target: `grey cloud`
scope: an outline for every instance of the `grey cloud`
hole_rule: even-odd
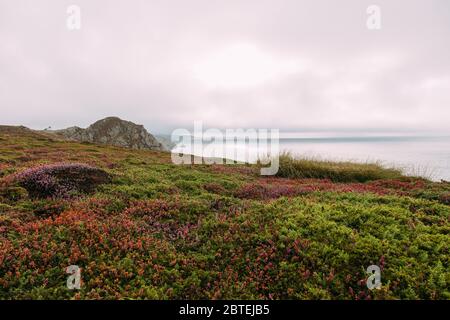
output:
[[[373,1],[349,0],[340,1],[260,0],[221,0],[117,1],[0,0],[0,123],[21,124],[36,128],[51,126],[58,128],[74,125],[86,126],[101,117],[115,115],[143,124],[152,131],[169,131],[176,127],[191,127],[194,120],[202,120],[210,127],[275,127],[283,129],[374,128],[447,129],[450,113],[450,59],[450,3],[445,0],[376,0],[382,11],[382,30],[370,32],[366,27],[366,9]],[[247,86],[211,86],[195,77],[195,67],[236,45],[247,45],[261,53],[260,66],[255,72],[274,72],[274,76]],[[82,28],[78,31],[68,31],[66,27],[66,7],[72,4],[79,5],[82,11]],[[252,77],[219,65],[216,74],[206,76],[220,80],[222,71],[230,78]],[[287,61],[297,61],[303,66],[290,72],[276,72]],[[230,62],[242,63],[238,54]]]

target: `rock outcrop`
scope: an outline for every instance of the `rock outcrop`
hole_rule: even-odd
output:
[[[142,126],[129,121],[126,121],[116,117],[109,117],[96,122],[85,129],[78,127],[71,127],[66,129],[54,131],[56,134],[75,141],[86,142],[124,147],[142,150],[146,149],[157,150],[165,150],[164,146]]]

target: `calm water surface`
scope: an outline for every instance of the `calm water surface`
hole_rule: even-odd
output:
[[[324,159],[337,160],[350,160],[360,162],[367,162],[379,161],[388,166],[393,166],[402,168],[408,174],[425,176],[437,180],[443,179],[450,180],[450,137],[342,137],[338,138],[306,138],[282,139],[279,147],[283,150],[288,150],[298,155],[317,157]]]
[[[438,181],[442,179],[450,181],[450,136],[388,136],[350,137],[314,137],[310,135],[306,137],[292,137],[280,139],[280,151],[288,151],[296,156],[317,158],[327,160],[365,162],[379,161],[386,166],[393,166],[403,169],[406,174],[424,176]],[[203,151],[203,156],[226,157],[221,145],[208,145],[208,155]],[[236,145],[235,149],[247,150],[251,158],[258,153],[256,148],[246,145]],[[178,145],[173,151],[190,153],[202,155],[198,152],[186,152],[183,145]]]

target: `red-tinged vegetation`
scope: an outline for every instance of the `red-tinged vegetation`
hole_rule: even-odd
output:
[[[386,180],[380,180],[363,183],[337,183],[324,179],[294,179],[272,178],[263,178],[252,183],[244,185],[235,191],[234,195],[239,198],[244,199],[265,200],[276,199],[282,197],[293,197],[305,195],[310,193],[323,191],[328,192],[344,192],[367,193],[372,193],[380,195],[388,195],[413,196],[415,192],[426,188],[426,182],[420,179]]]
[[[216,183],[207,183],[209,184],[205,184],[203,187],[205,190],[211,193],[220,194],[225,194],[226,192],[225,188],[222,186]]]
[[[258,168],[253,166],[241,165],[232,165],[234,164],[228,165],[223,165],[215,164],[209,166],[208,170],[213,172],[227,174],[237,174],[242,175],[257,176],[260,172]]]
[[[449,207],[450,184],[433,182],[415,178],[391,178],[396,172],[380,172],[377,166],[352,167],[350,163],[333,170],[333,179],[325,177],[330,171],[323,162],[319,167],[321,179],[315,177],[316,164],[308,162],[310,179],[302,178],[301,168],[305,168],[305,163],[298,164],[284,174],[295,173],[295,178],[263,178],[258,175],[258,167],[249,165],[215,166],[177,166],[170,163],[170,153],[134,150],[50,140],[46,137],[10,132],[4,134],[0,131],[0,299],[449,299]],[[77,196],[36,198],[13,178],[24,172],[42,172],[42,167],[58,166],[60,162],[79,163],[108,172],[112,178],[109,182],[88,192],[76,192]],[[382,289],[371,291],[366,287],[367,267],[374,264],[381,267]],[[68,290],[66,268],[73,263],[81,268],[82,285],[80,290]],[[63,174],[70,185],[80,177]],[[361,172],[355,173],[355,168],[370,169],[370,175]],[[84,181],[78,190],[85,190],[91,183]],[[49,194],[54,194],[51,188],[41,188]],[[378,179],[381,173],[388,174],[388,178]]]

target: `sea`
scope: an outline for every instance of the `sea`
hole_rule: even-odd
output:
[[[387,134],[369,135],[350,135],[322,134],[314,133],[281,133],[279,141],[279,152],[288,152],[295,157],[337,161],[349,161],[362,163],[377,162],[386,167],[401,168],[406,175],[421,176],[436,181],[450,181],[450,135],[391,135]],[[243,149],[248,152],[246,157],[254,160],[259,150],[252,144],[235,142],[234,148],[241,151],[236,153],[224,151],[223,144],[213,142],[204,147],[204,151],[194,150],[187,150],[187,146],[182,143],[177,144],[172,152],[188,153],[206,157],[224,157],[242,161],[242,153]]]

